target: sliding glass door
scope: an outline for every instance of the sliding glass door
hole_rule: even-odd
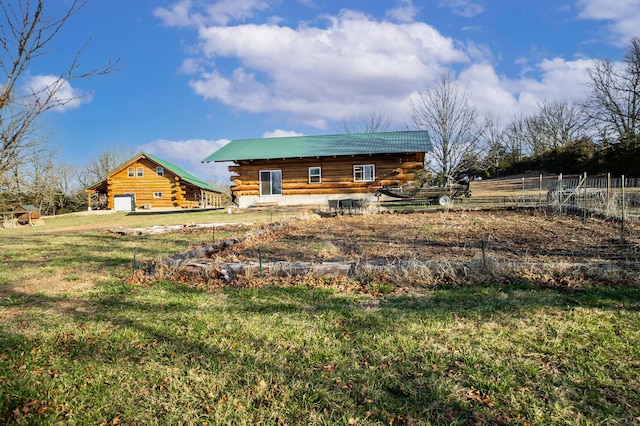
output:
[[[275,195],[282,195],[282,170],[264,170],[260,172],[260,196]]]

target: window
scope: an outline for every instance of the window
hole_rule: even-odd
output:
[[[132,178],[133,177],[135,176],[135,169],[133,167],[129,167],[128,170],[128,177]]]
[[[309,167],[309,183],[321,183],[321,167]]]
[[[354,175],[354,181],[359,182],[370,182],[375,180],[375,169],[374,165],[354,165],[353,171]]]
[[[159,177],[163,177],[164,175],[164,168],[160,166],[157,166],[156,169],[156,175]]]
[[[163,192],[154,192],[153,195],[154,198],[163,198]]]
[[[144,168],[142,167],[137,167],[136,170],[136,176],[139,177],[143,177],[144,175]]]
[[[260,196],[271,195],[282,195],[282,170],[266,170],[264,171],[260,171]]]

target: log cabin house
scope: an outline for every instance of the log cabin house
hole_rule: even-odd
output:
[[[415,180],[415,171],[424,168],[425,154],[431,150],[430,140],[426,131],[402,131],[392,132],[290,137],[234,140],[207,157],[203,162],[234,162],[229,168],[233,184],[231,191],[239,208],[256,207],[263,205],[303,205],[307,204],[324,205],[331,200],[348,199],[373,200],[375,192],[382,186],[402,184]]]
[[[132,211],[138,208],[197,208],[222,207],[222,192],[218,190],[191,174],[164,160],[143,152],[122,164],[110,172],[99,181],[84,189],[88,196],[89,210],[92,210],[92,200],[100,194],[107,197],[107,209],[121,211]]]

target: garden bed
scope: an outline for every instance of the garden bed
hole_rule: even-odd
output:
[[[470,210],[454,210],[406,214],[377,214],[296,220],[263,229],[236,240],[212,242],[190,251],[158,260],[147,271],[148,275],[210,286],[226,285],[233,281],[236,285],[254,285],[274,281],[298,281],[306,276],[312,282],[332,280],[355,282],[362,286],[389,284],[395,288],[446,283],[466,283],[520,281],[557,286],[578,286],[598,284],[622,284],[635,282],[639,278],[640,246],[638,223],[627,224],[623,240],[621,224],[596,218],[583,219],[570,216],[560,218],[548,215],[541,209]],[[196,228],[188,232],[203,232]]]

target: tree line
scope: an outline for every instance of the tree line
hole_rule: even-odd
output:
[[[78,199],[82,191],[79,184],[82,172],[57,159],[55,148],[51,145],[49,136],[40,125],[40,120],[46,112],[63,109],[71,103],[79,101],[77,95],[68,90],[70,81],[92,79],[118,71],[118,61],[109,61],[105,66],[85,69],[79,62],[87,42],[80,46],[69,62],[56,73],[52,73],[36,82],[31,80],[30,71],[38,59],[55,51],[54,41],[68,21],[87,5],[87,1],[71,0],[62,15],[56,16],[48,13],[43,0],[18,0],[11,2],[0,1],[0,67],[4,80],[0,82],[0,212],[15,203],[36,205],[45,215],[75,210],[83,203]]]
[[[427,171],[431,173],[431,179],[442,182],[448,177],[463,173],[484,178],[500,177],[535,170],[551,173],[611,173],[615,175],[640,176],[640,39],[633,37],[622,61],[599,60],[589,71],[589,81],[585,88],[585,100],[581,103],[564,100],[543,100],[537,104],[537,111],[529,116],[517,115],[502,123],[489,111],[481,111],[469,101],[469,92],[450,73],[442,74],[420,89],[411,102],[411,116],[406,128],[429,131],[433,150],[428,157]],[[375,132],[389,130],[392,125],[384,110],[373,109],[365,113],[348,117],[341,122],[340,130],[347,132]]]
[[[458,83],[452,74],[440,75],[419,90],[411,100],[408,129],[428,130],[433,147],[426,170],[437,181],[462,173],[475,176],[494,177],[534,170],[542,170],[553,173],[611,173],[615,175],[640,176],[640,39],[633,37],[621,61],[599,60],[591,68],[584,102],[541,100],[535,113],[529,116],[516,115],[503,124],[489,112],[481,112],[470,103],[468,90]],[[105,67],[81,70],[79,59],[87,44],[81,46],[69,64],[44,84],[24,89],[32,61],[54,50],[52,43],[64,25],[86,5],[88,0],[72,0],[61,18],[45,14],[44,0],[17,0],[13,2],[0,2],[0,67],[5,75],[0,87],[0,210],[14,203],[35,205],[46,215],[86,209],[87,200],[83,188],[93,183],[134,154],[129,149],[110,147],[81,167],[74,167],[59,160],[48,136],[39,125],[39,117],[78,99],[63,96],[69,81],[103,76],[118,71],[118,61],[109,61]],[[389,130],[392,121],[383,110],[375,109],[362,115],[344,118],[340,130],[344,132],[373,132]]]
[[[459,87],[450,75],[442,76],[419,94],[418,101],[412,105],[414,126],[429,129],[434,145],[433,167],[436,174],[450,175],[462,172],[481,177],[496,177],[536,170],[554,173],[611,173],[615,175],[640,176],[640,39],[633,37],[622,61],[599,60],[590,68],[585,100],[581,102],[543,100],[538,103],[536,112],[529,116],[516,115],[503,125],[489,113],[481,118],[476,108],[469,104],[467,92]]]

